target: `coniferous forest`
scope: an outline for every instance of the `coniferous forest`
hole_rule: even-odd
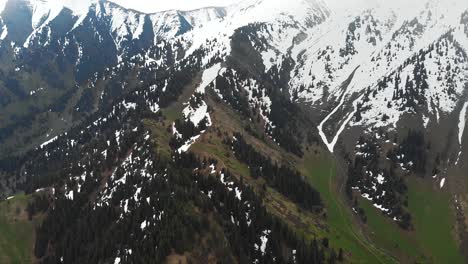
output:
[[[468,127],[468,0],[363,1],[301,0],[245,0],[206,6],[206,0],[191,1],[69,0],[0,0],[0,264],[221,264],[454,263],[467,263],[468,257]]]

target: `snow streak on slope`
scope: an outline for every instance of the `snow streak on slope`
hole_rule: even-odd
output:
[[[358,103],[362,98],[362,96],[353,102],[353,112],[349,113],[346,117],[344,121],[339,128],[332,140],[329,142],[327,137],[324,131],[323,130],[324,125],[330,120],[343,105],[345,101],[347,93],[347,91],[345,91],[341,97],[340,101],[337,107],[335,107],[331,113],[322,121],[318,127],[320,138],[321,136],[322,140],[327,147],[330,152],[333,153],[334,151],[335,146],[337,143],[339,139],[339,137],[351,120],[355,115],[358,109]]]
[[[7,37],[8,33],[8,29],[6,25],[4,25],[1,30],[1,32],[2,32],[0,36],[0,40],[3,40]]]
[[[462,144],[463,136],[465,128],[467,115],[468,102],[465,102],[462,109],[460,113],[459,122],[458,126],[459,130],[459,135],[458,137],[460,146]]]

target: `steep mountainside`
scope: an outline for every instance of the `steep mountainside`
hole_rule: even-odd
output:
[[[221,8],[212,8],[190,12],[171,11],[153,14],[144,14],[124,9],[110,2],[102,2],[90,3],[86,9],[72,9],[58,5],[52,1],[36,1],[16,0],[7,2],[1,14],[1,53],[2,85],[0,89],[1,98],[0,107],[2,113],[0,129],[0,140],[4,146],[0,155],[25,149],[16,147],[20,145],[29,149],[61,133],[75,124],[104,104],[98,97],[110,89],[114,90],[112,99],[135,88],[135,81],[121,81],[122,91],[116,91],[115,87],[106,88],[106,84],[121,77],[109,73],[121,67],[128,68],[122,73],[136,77],[127,69],[133,67],[131,61],[135,56],[144,57],[147,62],[163,68],[171,67],[175,61],[183,56],[183,51],[179,56],[176,50],[183,47],[184,41],[168,44],[167,40],[183,34],[205,22],[222,17],[226,12]]]
[[[31,201],[27,212],[43,221],[37,228],[34,255],[40,263],[158,263],[165,262],[220,263],[359,263],[463,263],[467,246],[468,202],[466,122],[468,103],[468,3],[460,0],[382,1],[356,1],[341,7],[328,0],[245,0],[231,6],[147,14],[125,9],[109,1],[89,1],[77,6],[59,1],[7,0],[0,17],[0,183],[2,198],[24,191]]]

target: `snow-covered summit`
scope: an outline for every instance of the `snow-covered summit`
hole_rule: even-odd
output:
[[[315,17],[320,17],[322,18],[328,16],[329,11],[325,3],[321,0],[293,0],[289,1],[271,0],[244,0],[227,8],[232,19],[235,19],[245,23],[260,22],[270,22],[277,19],[281,16],[285,16],[292,17],[296,20],[302,22],[307,22]]]

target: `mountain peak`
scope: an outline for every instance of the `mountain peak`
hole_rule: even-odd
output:
[[[280,15],[292,16],[298,21],[307,19],[311,17],[326,17],[329,15],[329,11],[325,3],[320,0],[293,0],[289,1],[271,0],[270,1],[264,0],[245,0],[229,8],[233,16],[238,17],[242,17],[245,19],[249,19],[256,22],[264,22],[274,20]]]

